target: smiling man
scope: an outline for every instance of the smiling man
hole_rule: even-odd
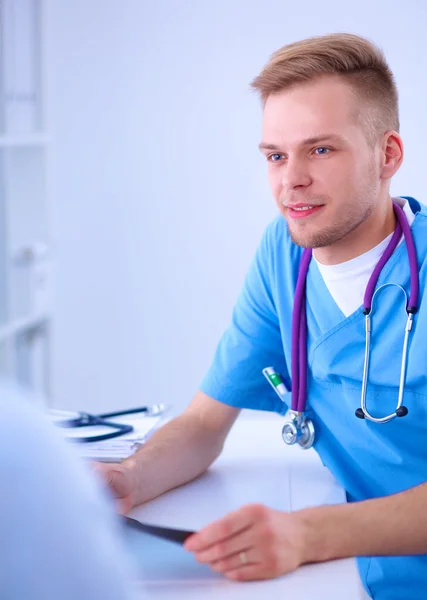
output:
[[[272,365],[295,395],[299,413],[306,402],[305,417],[310,419],[315,431],[314,448],[347,492],[349,504],[285,513],[262,506],[245,506],[192,536],[185,545],[200,560],[231,579],[244,580],[276,577],[307,563],[356,556],[364,587],[373,598],[384,600],[427,597],[427,444],[427,380],[425,371],[427,310],[423,298],[427,268],[427,211],[416,199],[390,197],[390,181],[402,163],[403,147],[399,133],[398,96],[392,74],[381,51],[368,40],[351,34],[336,34],[300,41],[278,50],[252,85],[260,93],[263,109],[261,152],[266,156],[270,186],[280,214],[267,228],[251,265],[229,327],[221,339],[211,367],[186,412],[160,430],[142,450],[121,465],[103,467],[124,511],[200,475],[215,460],[241,408],[250,408],[284,413],[293,405],[289,394],[280,399],[265,381],[261,370]],[[372,350],[367,381],[364,377],[365,328],[369,332],[372,324]],[[409,344],[401,354],[406,327]]]

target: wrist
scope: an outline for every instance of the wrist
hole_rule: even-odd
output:
[[[345,513],[348,505],[334,505],[332,506],[327,506],[307,508],[297,512],[302,532],[303,545],[302,550],[302,564],[322,562],[353,555],[351,551],[346,525],[347,519]]]
[[[140,466],[137,460],[133,457],[129,457],[120,465],[124,473],[128,483],[129,489],[129,494],[132,504],[132,508],[139,505],[143,502],[141,486]]]

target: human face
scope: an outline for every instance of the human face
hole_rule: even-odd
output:
[[[369,144],[363,126],[355,116],[357,100],[348,84],[336,77],[326,76],[269,96],[264,107],[262,140],[260,148],[267,158],[269,183],[278,208],[287,221],[290,235],[294,242],[303,247],[332,249],[353,242],[353,238],[363,234],[362,227],[376,211],[383,192],[381,173],[381,143],[376,148]]]

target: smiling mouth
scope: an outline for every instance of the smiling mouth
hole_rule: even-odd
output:
[[[321,210],[325,205],[310,205],[288,206],[284,205],[287,210],[288,216],[292,219],[299,219],[308,217],[315,214]]]
[[[292,210],[300,211],[309,210],[315,208],[314,204],[313,206],[309,205],[310,206],[298,207],[288,207]]]

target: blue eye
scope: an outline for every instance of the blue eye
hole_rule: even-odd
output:
[[[274,154],[269,155],[268,159],[273,162],[277,162],[283,155],[278,153],[274,153]]]
[[[324,155],[328,153],[329,153],[330,149],[325,147],[319,147],[315,149],[315,152],[319,153],[317,154],[320,155]]]

